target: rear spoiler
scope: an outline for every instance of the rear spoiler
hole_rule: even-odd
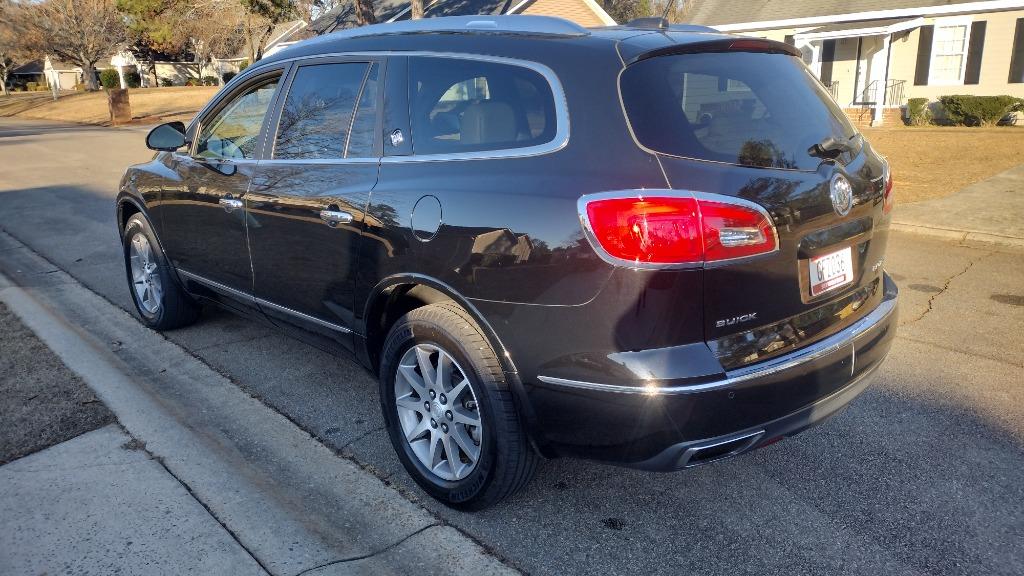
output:
[[[801,52],[793,46],[785,43],[767,39],[738,37],[727,37],[686,43],[675,44],[639,54],[626,64],[632,64],[639,61],[658,56],[703,53],[740,52],[765,53],[773,53],[801,57]]]

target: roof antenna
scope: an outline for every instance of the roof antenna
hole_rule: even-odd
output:
[[[668,22],[668,16],[675,4],[676,0],[667,0],[661,18],[667,22]]]

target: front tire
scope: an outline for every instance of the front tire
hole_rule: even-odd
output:
[[[138,314],[146,325],[156,330],[168,330],[189,325],[199,317],[199,306],[180,286],[146,218],[139,214],[134,214],[128,219],[123,236],[123,253],[129,289]]]
[[[398,320],[389,333],[383,349],[380,376],[380,397],[386,426],[393,445],[403,465],[416,482],[433,497],[452,507],[471,510],[486,508],[506,498],[527,484],[535,471],[538,457],[531,447],[497,356],[477,324],[461,307],[451,302],[441,302],[415,309]]]

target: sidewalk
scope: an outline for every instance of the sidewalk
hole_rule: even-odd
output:
[[[897,201],[893,217],[893,228],[902,231],[924,234],[965,241],[975,241],[1020,247],[1024,247],[1024,164],[967,187],[947,197],[905,205],[899,204],[899,191],[896,189]]]
[[[110,425],[0,467],[0,574],[76,573],[89,574],[262,574],[294,576],[357,574],[508,574],[515,573],[475,542],[354,463],[337,455],[288,419],[259,402],[229,380],[88,289],[0,231],[0,299],[110,408],[127,434]]]

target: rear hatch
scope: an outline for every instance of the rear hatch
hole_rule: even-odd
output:
[[[778,240],[777,251],[748,258],[704,265],[705,338],[727,370],[770,358],[826,337],[856,321],[881,301],[881,276],[891,203],[888,169],[790,47],[773,41],[718,39],[641,55],[624,70],[620,80],[621,98],[638,144],[657,154],[672,189],[726,195],[753,202],[765,208],[774,222]]]

